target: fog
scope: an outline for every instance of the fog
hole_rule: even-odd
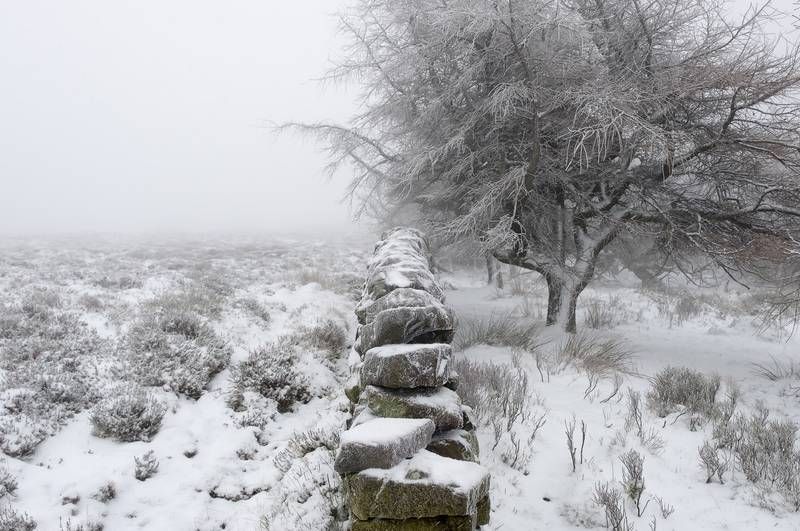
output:
[[[314,80],[324,73],[338,47],[334,12],[342,6],[338,0],[306,0],[302,3],[255,0],[227,2],[188,0],[122,2],[102,0],[52,1],[0,1],[0,73],[0,233],[204,231],[280,231],[342,228],[351,223],[347,207],[341,202],[347,175],[328,181],[322,174],[325,158],[316,145],[290,135],[276,138],[268,123],[288,120],[345,119],[352,109],[352,97],[346,88],[324,87]]]
[[[337,229],[352,224],[343,198],[347,175],[340,175],[329,181],[323,177],[324,156],[316,145],[292,135],[276,137],[267,124],[287,120],[345,120],[353,108],[353,88],[322,86],[313,79],[323,74],[340,45],[334,13],[345,4],[344,0],[265,1],[155,0],[125,2],[101,0],[0,1],[0,73],[0,233],[189,231],[271,231]],[[791,0],[781,0],[778,6],[791,9]]]

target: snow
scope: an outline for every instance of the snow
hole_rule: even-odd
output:
[[[428,484],[442,485],[456,492],[467,494],[471,493],[487,479],[487,470],[478,464],[467,461],[460,461],[440,456],[426,450],[421,450],[411,458],[390,469],[368,469],[361,472],[362,475],[398,483],[413,483],[418,482]]]
[[[673,285],[675,293],[689,292],[701,301],[699,311],[684,320],[677,318],[672,298],[640,290],[628,278],[591,284],[579,301],[578,327],[590,334],[623,340],[634,354],[638,376],[625,376],[619,394],[604,403],[614,384],[606,378],[591,392],[586,374],[571,367],[539,377],[535,356],[500,346],[475,345],[452,358],[521,366],[530,384],[532,411],[547,418],[530,444],[530,461],[512,468],[504,456],[512,447],[509,433],[502,429],[498,443],[490,423],[478,427],[482,464],[491,471],[492,520],[484,531],[522,531],[536,527],[563,530],[604,529],[604,514],[591,500],[598,481],[620,486],[622,452],[636,448],[644,457],[645,499],[651,500],[641,519],[626,508],[635,529],[646,530],[654,517],[659,530],[800,529],[800,517],[776,495],[757,490],[739,471],[726,475],[724,484],[706,482],[697,457],[698,448],[711,437],[709,423],[691,432],[687,416],[662,419],[645,410],[645,425],[665,442],[660,452],[648,448],[625,427],[627,389],[647,393],[650,378],[665,366],[683,366],[722,376],[723,392],[733,383],[741,389],[743,412],[763,401],[774,417],[800,422],[800,379],[788,377],[773,382],[754,373],[754,363],[772,365],[773,359],[800,364],[800,336],[789,336],[777,327],[759,332],[759,322],[746,310],[748,295],[730,286],[712,290]],[[299,352],[298,370],[308,379],[312,399],[281,415],[266,398],[259,403],[264,429],[242,424],[242,414],[228,406],[230,368],[217,374],[197,401],[159,389],[150,390],[169,406],[161,429],[150,442],[121,443],[93,435],[87,409],[75,415],[24,459],[5,457],[5,464],[20,484],[15,495],[1,502],[33,516],[40,531],[60,531],[61,522],[102,522],[107,530],[255,530],[266,516],[271,530],[324,529],[330,508],[325,500],[338,486],[331,453],[322,446],[284,464],[280,460],[300,433],[342,431],[350,413],[341,389],[349,375],[347,353],[333,360],[308,347]],[[353,297],[332,290],[324,275],[313,281],[300,280],[300,272],[311,267],[326,275],[363,272],[371,244],[340,246],[275,241],[244,246],[234,242],[215,242],[200,250],[195,246],[115,245],[88,249],[8,248],[0,257],[0,306],[17,303],[19,294],[33,285],[56,288],[68,306],[85,294],[100,297],[106,308],[81,312],[81,321],[108,342],[119,338],[145,301],[175,288],[196,272],[198,264],[230,281],[231,292],[219,316],[208,322],[232,346],[232,365],[246,358],[252,349],[328,317],[342,323],[354,337]],[[541,328],[547,295],[534,275],[505,276],[506,290],[485,286],[484,271],[459,271],[440,280],[462,326],[489,315],[509,315]],[[401,481],[410,469],[422,469],[435,480],[465,488],[480,479],[480,467],[422,452],[391,470],[370,470],[368,474],[393,474]],[[396,438],[397,420],[378,419],[363,409],[342,440],[358,436],[378,441]],[[586,423],[584,458],[573,472],[565,441],[565,422]],[[584,310],[593,302],[614,308],[614,323],[602,330],[587,330]],[[119,369],[112,348],[87,362],[98,378],[112,380]],[[152,450],[160,463],[157,474],[143,482],[133,478],[134,459]],[[229,301],[251,297],[270,311],[269,323],[261,323]],[[557,330],[542,327],[543,353],[553,352],[566,337]],[[128,288],[101,288],[92,278],[133,278],[140,282]],[[117,496],[104,504],[91,496],[111,481]],[[383,356],[420,346],[405,345],[373,349]],[[1,395],[7,402],[28,392],[17,387]],[[445,392],[433,406],[454,405],[453,395]],[[361,360],[351,349],[348,362],[356,369]],[[675,511],[664,518],[658,499]]]
[[[341,445],[356,444],[367,446],[378,446],[384,444],[389,444],[410,434],[418,432],[422,428],[432,423],[429,419],[378,418],[354,427],[342,433],[341,438]]]

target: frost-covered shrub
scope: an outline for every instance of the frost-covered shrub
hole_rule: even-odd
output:
[[[513,365],[471,362],[463,359],[456,359],[453,368],[458,373],[459,383],[456,390],[465,405],[470,406],[471,416],[477,424],[489,426],[494,436],[494,440],[492,450],[498,452],[502,461],[517,470],[525,472],[532,453],[532,447],[539,429],[546,423],[546,410],[542,409],[540,399],[530,384],[527,374],[515,357]]]
[[[104,531],[104,523],[90,520],[82,523],[74,522],[70,519],[64,521],[60,521],[60,531]]]
[[[724,458],[720,456],[718,449],[713,446],[706,440],[701,448],[698,450],[700,462],[706,473],[706,483],[711,483],[715,476],[720,483],[724,483],[724,474],[727,470],[727,462]]]
[[[0,508],[0,531],[33,531],[37,526],[36,522],[26,513],[19,513],[10,507]]]
[[[644,508],[641,503],[643,494],[645,489],[645,484],[643,474],[644,470],[643,468],[644,460],[643,456],[634,450],[630,450],[619,458],[623,466],[623,473],[622,484],[626,494],[636,507],[637,511],[637,516],[641,517]]]
[[[612,487],[607,483],[599,483],[595,486],[594,493],[594,503],[600,506],[604,511],[606,518],[607,526],[613,531],[632,531],[633,527],[627,517],[623,498],[621,492],[617,489]]]
[[[593,300],[586,307],[585,323],[588,328],[597,329],[610,329],[617,323],[617,312],[615,307],[605,301],[599,300]]]
[[[735,458],[735,464],[749,481],[766,490],[774,490],[781,493],[794,510],[800,510],[800,453],[797,449],[798,425],[788,420],[769,419],[770,411],[759,402],[754,412],[748,416],[738,413],[729,420],[718,420],[713,430],[715,447],[729,449]]]
[[[234,307],[244,310],[251,315],[255,317],[263,324],[267,324],[271,321],[271,316],[268,309],[255,298],[244,298],[234,301]]]
[[[203,390],[212,377],[225,368],[230,358],[231,352],[229,346],[215,334],[211,327],[192,314],[177,312],[143,318],[131,327],[125,340],[128,364],[135,380],[144,386],[166,386],[176,392],[192,398],[199,398]]]
[[[276,401],[279,413],[288,412],[295,402],[307,403],[311,397],[308,381],[297,369],[298,356],[294,346],[291,341],[284,339],[270,344],[264,345],[250,352],[248,358],[240,363],[231,370],[231,381],[234,392],[254,391],[265,397]]]
[[[155,456],[154,452],[151,450],[144,454],[141,458],[134,457],[135,464],[134,473],[135,478],[140,481],[144,481],[155,475],[159,467],[159,463]]]
[[[716,375],[707,376],[699,372],[683,367],[667,367],[659,372],[654,378],[650,390],[647,395],[648,406],[661,418],[683,407],[689,412],[709,416],[714,413],[716,396],[720,387],[720,378]]]
[[[18,486],[16,478],[8,469],[4,460],[0,466],[0,500],[9,496],[13,496]]]
[[[115,498],[116,498],[117,493],[115,484],[110,481],[99,487],[97,491],[91,497],[102,503],[107,503]]]
[[[109,395],[99,402],[92,412],[91,419],[95,435],[105,438],[114,438],[123,442],[142,441],[149,441],[158,432],[167,407],[147,391],[135,385],[125,385],[112,390]]]
[[[105,305],[102,300],[98,297],[94,295],[84,294],[79,298],[78,303],[82,307],[86,310],[92,312],[99,312],[104,309]]]

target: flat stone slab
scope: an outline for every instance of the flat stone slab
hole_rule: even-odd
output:
[[[373,385],[391,388],[407,388],[436,387],[445,385],[450,377],[450,360],[452,351],[450,345],[444,344],[402,344],[377,347],[366,352],[363,364],[361,368],[361,385]]]
[[[450,343],[453,337],[455,324],[452,310],[440,304],[421,307],[403,307],[387,309],[378,313],[373,321],[361,326],[359,348],[362,354],[375,347],[392,344],[425,343]]]
[[[341,474],[349,474],[372,468],[384,469],[392,467],[412,455],[430,443],[435,427],[433,421],[426,419],[377,418],[353,427],[341,434],[340,446],[334,465],[335,470]]]
[[[479,503],[485,499],[489,493],[490,479],[488,471],[476,463],[455,460],[439,456],[422,449],[413,457],[387,470],[370,468],[346,478],[351,510],[356,519],[365,521],[377,518],[399,520],[414,518],[435,518],[445,516],[477,516]]]
[[[462,429],[457,429],[434,435],[426,449],[441,456],[453,459],[466,461],[479,462],[479,445],[477,437],[473,431],[469,431]]]
[[[421,291],[430,294],[433,299],[440,302],[444,300],[444,292],[436,280],[434,274],[428,269],[409,265],[406,261],[391,265],[383,266],[377,269],[367,277],[360,301],[355,310],[357,317],[362,324],[368,321],[366,316],[370,307],[386,296],[399,289]]]
[[[437,431],[444,431],[462,428],[464,419],[459,396],[453,391],[443,387],[428,389],[391,389],[369,385],[364,388],[362,395],[363,400],[373,414],[380,417],[430,419],[435,423]]]
[[[351,531],[474,531],[479,524],[476,516],[472,515],[470,516],[446,516],[435,518],[417,518],[401,520],[383,519],[374,519],[365,521],[355,520],[352,524]]]
[[[426,291],[412,288],[399,288],[385,295],[368,306],[365,311],[365,323],[373,322],[378,313],[385,310],[402,307],[420,307],[440,305],[443,301]]]

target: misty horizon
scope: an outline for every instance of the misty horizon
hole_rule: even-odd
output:
[[[15,52],[0,59],[4,82],[0,87],[0,115],[5,123],[0,136],[0,174],[5,191],[0,197],[0,234],[97,233],[315,232],[346,229],[353,222],[344,199],[346,176],[324,176],[325,159],[318,146],[290,134],[276,135],[270,124],[291,120],[344,120],[353,104],[347,87],[322,85],[315,80],[324,75],[338,46],[335,12],[341,4],[316,0],[303,8],[250,1],[227,7],[208,2],[143,3],[120,5],[91,0],[78,3],[29,2],[5,6],[0,17],[0,45]]]

